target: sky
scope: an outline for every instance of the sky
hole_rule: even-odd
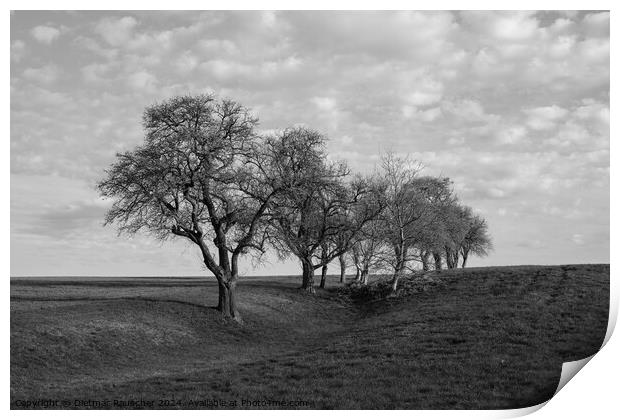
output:
[[[118,152],[130,150],[143,141],[141,118],[145,107],[175,95],[211,92],[241,102],[260,118],[260,128],[264,133],[303,123],[329,136],[328,151],[331,159],[345,159],[356,172],[372,172],[381,153],[391,150],[421,161],[427,174],[451,177],[457,196],[487,219],[495,250],[485,259],[471,258],[471,266],[609,262],[610,139],[609,132],[609,12],[398,12],[128,12],[19,12],[11,13],[10,268],[12,276],[92,275],[97,276],[207,276],[197,249],[182,239],[161,243],[145,234],[120,238],[113,226],[103,226],[104,215],[110,203],[101,199],[94,187]],[[262,262],[244,261],[242,275],[297,274],[301,271],[296,260],[280,261],[268,254]]]

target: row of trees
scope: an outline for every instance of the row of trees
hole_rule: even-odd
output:
[[[352,262],[357,271],[355,280],[367,284],[369,272],[392,272],[392,287],[395,292],[399,280],[404,273],[419,268],[425,271],[432,269],[439,271],[445,266],[450,269],[457,268],[460,260],[462,268],[466,266],[469,255],[485,256],[492,246],[486,221],[469,207],[462,205],[454,193],[449,178],[421,176],[421,166],[415,161],[389,153],[381,157],[381,166],[372,179],[376,193],[373,198],[376,205],[375,211],[370,218],[359,218],[351,226],[357,229],[351,233],[348,242],[327,239],[323,247],[340,251],[341,283],[345,276],[347,260]],[[327,267],[324,259],[317,255],[322,267],[321,288],[325,283]]]
[[[217,278],[219,289],[218,309],[227,316],[240,320],[236,296],[240,257],[248,254],[263,255],[270,246],[282,258],[293,256],[299,259],[302,270],[302,289],[314,291],[314,271],[320,268],[322,272],[320,287],[324,287],[328,264],[337,258],[340,263],[343,281],[348,259],[357,267],[360,279],[365,280],[370,271],[393,270],[392,285],[395,290],[402,275],[417,264],[428,270],[433,260],[434,269],[441,269],[444,258],[448,268],[455,268],[461,258],[464,266],[470,254],[484,255],[490,247],[486,221],[459,203],[448,179],[422,176],[416,163],[389,153],[383,156],[380,169],[368,176],[352,174],[345,162],[331,162],[326,155],[326,138],[316,131],[301,127],[288,128],[276,134],[261,137],[256,131],[258,121],[246,108],[231,100],[219,100],[212,95],[179,96],[146,108],[143,118],[145,142],[133,151],[120,154],[97,187],[102,195],[113,199],[113,204],[106,216],[106,223],[117,223],[120,231],[133,234],[144,229],[162,239],[181,236],[199,247],[206,268]]]

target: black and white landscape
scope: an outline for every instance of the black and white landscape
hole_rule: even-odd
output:
[[[609,12],[366,11],[42,12],[20,11],[11,13],[11,407],[15,409],[507,409],[533,406],[553,397],[564,362],[585,358],[599,350],[606,333],[609,311]]]

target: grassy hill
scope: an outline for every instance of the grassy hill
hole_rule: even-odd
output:
[[[311,296],[298,291],[298,277],[245,278],[238,289],[243,326],[223,319],[213,308],[218,297],[215,282],[192,279],[12,279],[11,285],[11,408],[20,408],[17,400],[57,399],[154,401],[154,408],[202,408],[188,402],[238,401],[279,400],[308,402],[288,408],[341,408],[470,409],[517,408],[537,404],[551,398],[558,384],[562,362],[583,358],[597,352],[606,333],[609,302],[609,265],[579,265],[571,266],[530,266],[460,269],[406,279],[397,297],[384,297],[382,281],[362,290],[355,288],[340,289],[335,278],[329,278],[328,289]]]

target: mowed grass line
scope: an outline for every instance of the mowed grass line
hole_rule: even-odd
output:
[[[609,302],[609,265],[576,265],[477,268],[447,271],[405,281],[399,297],[385,299],[361,298],[340,292],[335,278],[329,278],[330,288],[311,297],[296,289],[298,278],[248,279],[239,288],[243,326],[223,319],[214,310],[216,286],[211,282],[151,280],[128,280],[117,288],[105,282],[38,280],[35,285],[24,279],[11,283],[11,399],[144,399],[304,400],[312,403],[308,408],[356,409],[361,408],[466,409],[516,408],[537,404],[550,398],[558,385],[562,362],[588,357],[599,349],[606,331]]]

